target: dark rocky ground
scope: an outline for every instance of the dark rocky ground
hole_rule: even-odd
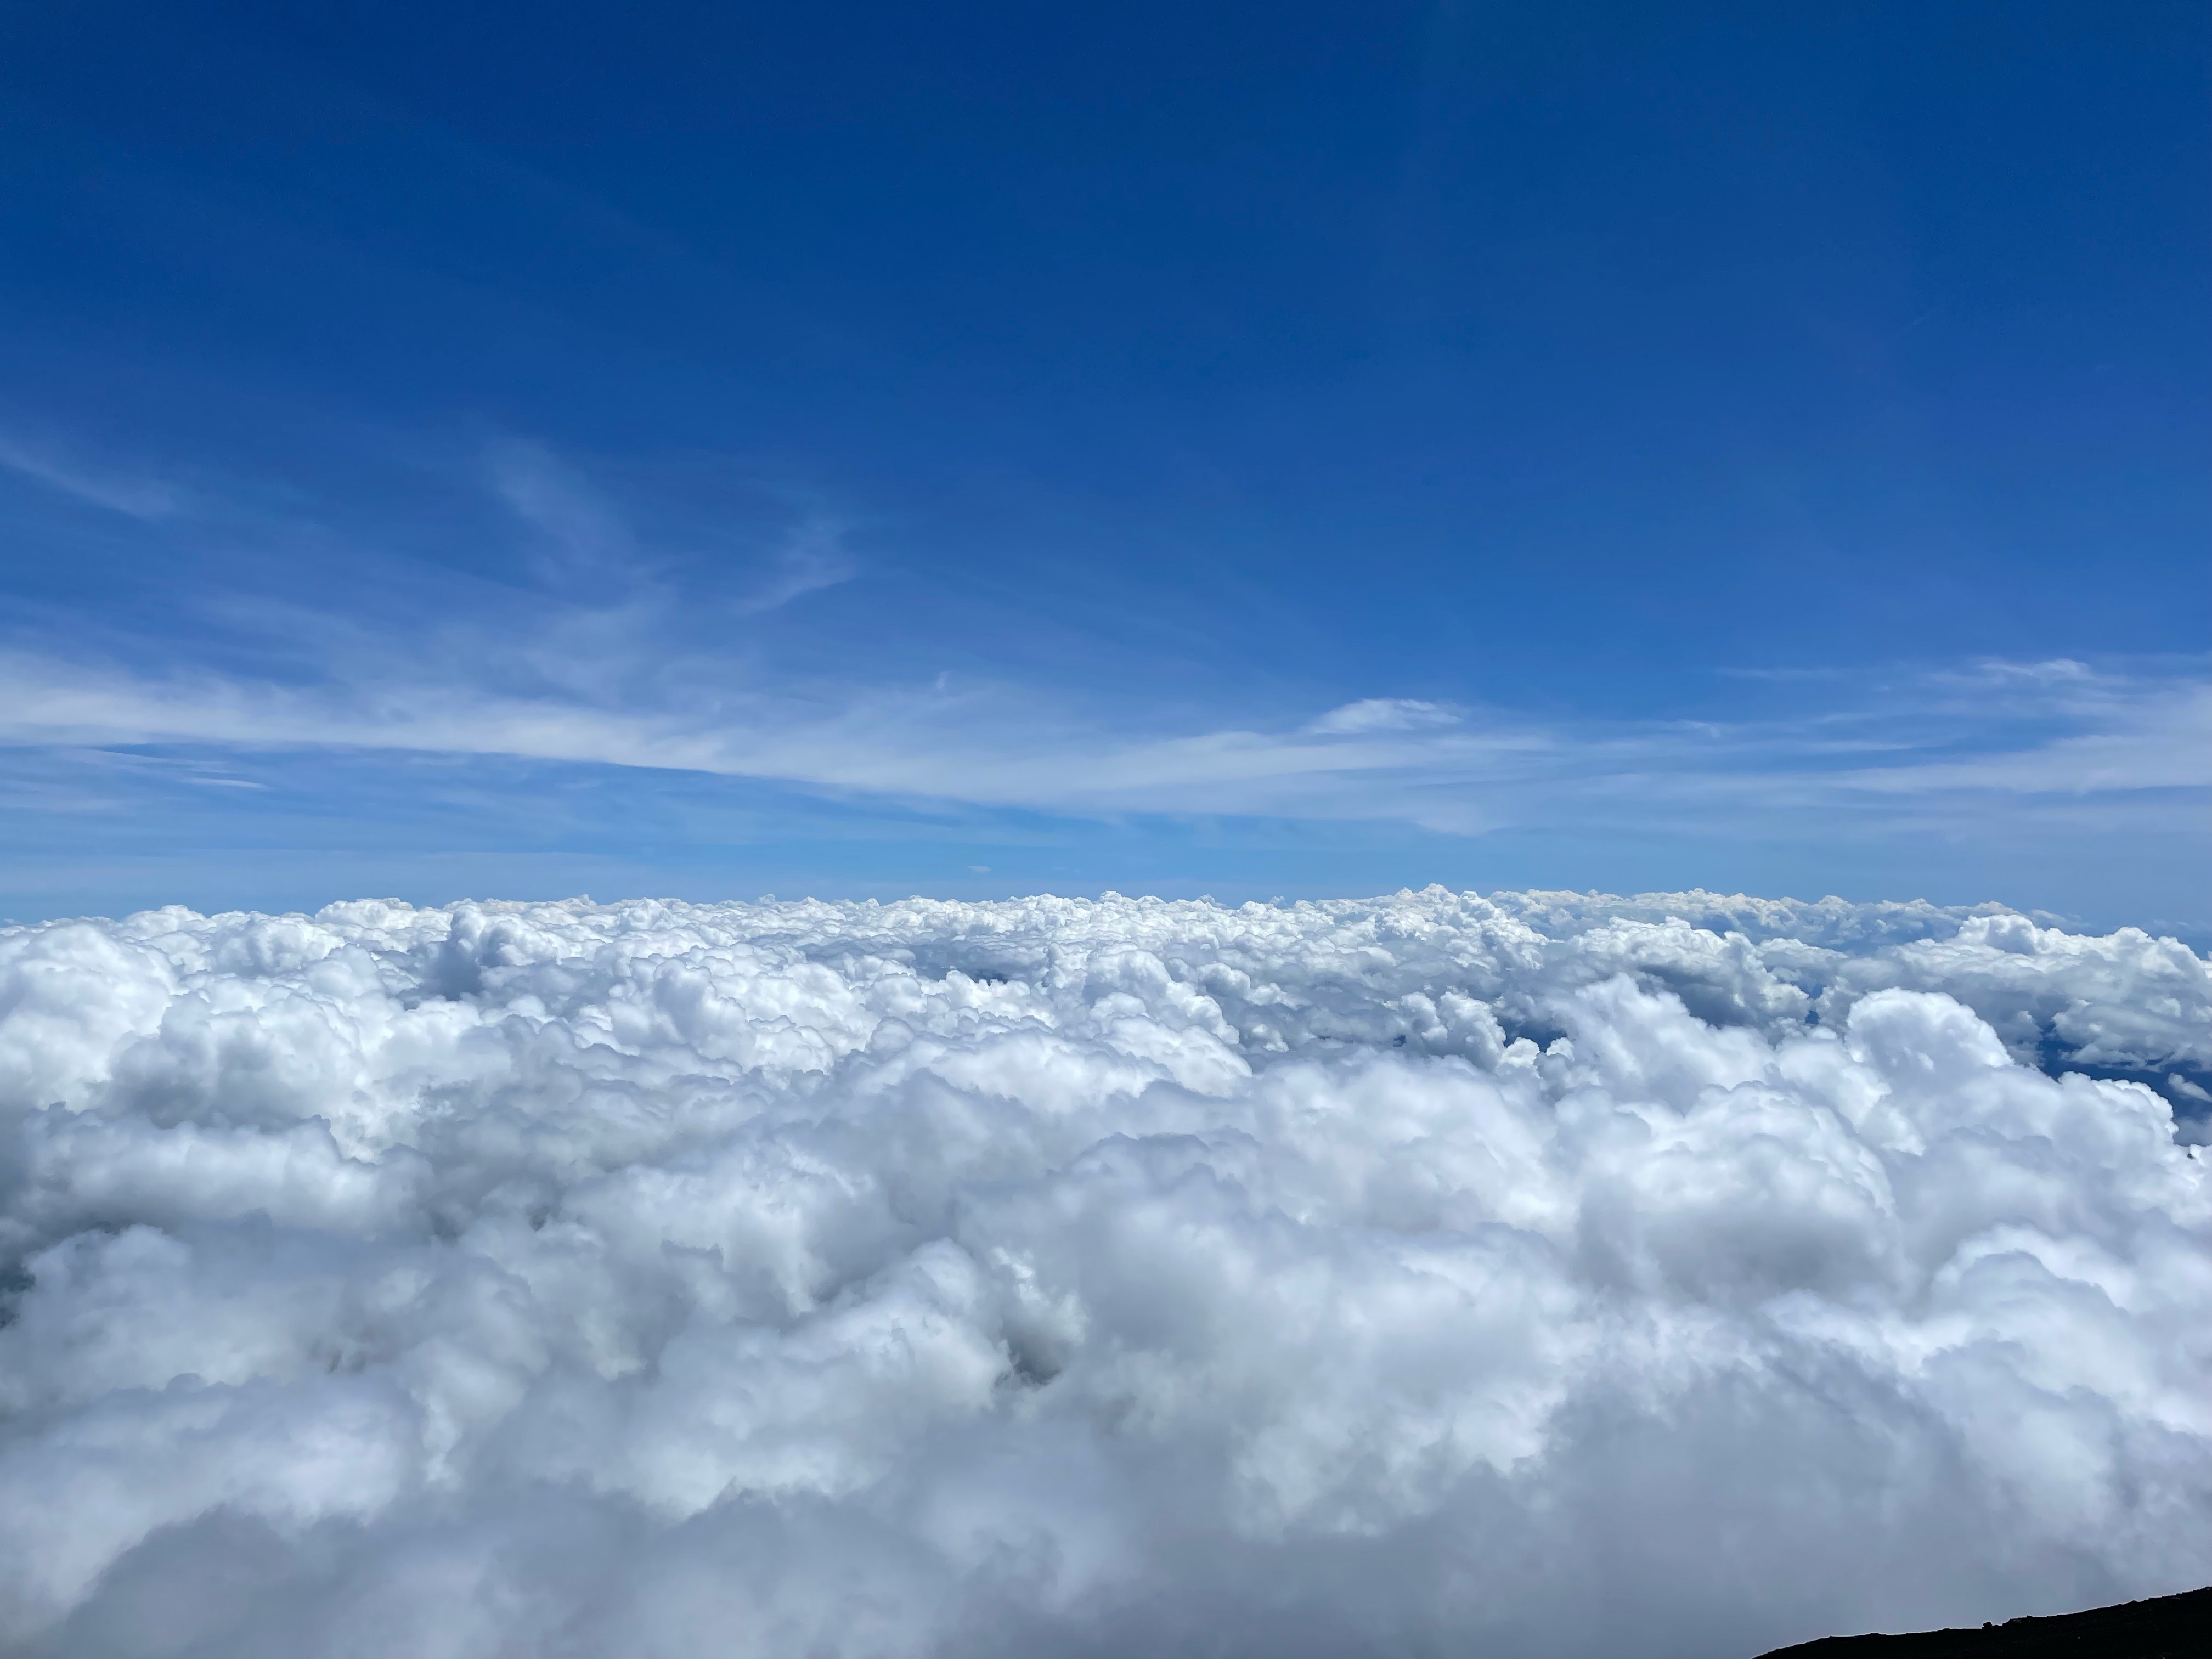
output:
[[[1875,1634],[1828,1638],[1776,1650],[1761,1659],[2212,1659],[2212,1586],[2184,1594],[2056,1616],[2014,1619],[2002,1625],[1898,1635]]]

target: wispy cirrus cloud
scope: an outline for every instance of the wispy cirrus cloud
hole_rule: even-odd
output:
[[[542,444],[504,438],[489,446],[484,466],[494,495],[539,539],[543,573],[568,577],[580,574],[626,575],[641,571],[641,554],[629,527],[613,503]]]
[[[501,438],[486,451],[485,472],[493,494],[532,537],[538,549],[538,574],[556,585],[617,592],[650,599],[678,556],[678,550],[652,547],[610,494],[541,443]],[[773,533],[763,550],[738,562],[745,574],[737,591],[721,600],[721,610],[732,616],[764,615],[807,594],[850,581],[860,573],[860,562],[848,548],[847,520],[817,500],[802,502],[792,520]]]
[[[975,681],[780,687],[722,678],[709,662],[658,680],[611,658],[577,665],[564,683],[530,695],[501,690],[498,664],[450,653],[435,661],[396,650],[370,673],[362,655],[319,685],[301,686],[198,672],[166,675],[18,650],[0,660],[0,742],[21,744],[318,747],[488,756],[702,773],[836,791],[1073,813],[1147,812],[1387,820],[1464,834],[1573,812],[1687,821],[1720,812],[1847,812],[1869,821],[2042,799],[2076,805],[2119,793],[2212,790],[2212,682],[2070,672],[2035,677],[2016,664],[1923,678],[1910,696],[1788,721],[1545,723],[1402,699],[1364,699],[1304,722],[1131,732],[1114,712],[1021,686]],[[573,617],[561,636],[571,648],[594,635]],[[513,641],[507,649],[544,656],[543,642]],[[1977,702],[1977,683],[1996,688],[1993,704]],[[473,678],[454,672],[467,659],[485,672]]]
[[[1771,714],[1766,677],[1746,677],[1738,710],[1694,721],[1552,716],[1388,693],[1302,708],[1260,702],[1209,718],[1159,714],[1142,696],[1146,664],[1133,663],[1127,695],[978,673],[945,676],[832,653],[805,672],[762,648],[743,624],[856,576],[847,517],[815,495],[767,489],[781,522],[653,513],[650,491],[611,489],[544,446],[503,438],[478,451],[465,485],[496,505],[530,559],[526,580],[391,566],[398,605],[315,605],[267,595],[192,598],[227,643],[216,653],[183,631],[156,638],[102,629],[0,636],[0,745],[78,754],[173,750],[244,757],[280,750],[490,757],[751,780],[836,798],[1110,818],[1143,814],[1392,824],[1455,836],[1550,827],[1771,839],[1938,836],[1962,845],[2005,838],[2033,818],[2083,836],[2168,823],[2200,835],[2212,778],[2212,667],[2202,663],[2106,668],[2062,659],[1796,675],[1786,717]],[[117,488],[114,501],[150,514],[168,498]]]
[[[1398,697],[1370,697],[1347,703],[1328,711],[1304,728],[1316,735],[1351,735],[1379,732],[1414,731],[1454,726],[1461,722],[1465,712],[1455,706],[1427,701]]]
[[[859,574],[860,566],[847,545],[847,526],[836,516],[817,511],[808,514],[786,535],[768,561],[756,587],[736,600],[732,607],[738,615],[757,615],[776,610],[804,595],[849,582]]]
[[[83,459],[61,447],[0,432],[0,466],[87,504],[143,521],[170,518],[183,511],[187,501],[184,492],[168,480]]]

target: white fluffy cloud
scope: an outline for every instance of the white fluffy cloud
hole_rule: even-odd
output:
[[[312,918],[159,913],[0,932],[0,1648],[26,1654],[116,1655],[1740,1654],[1835,1630],[2007,1616],[2191,1586],[2212,1556],[2212,1194],[2191,1115],[2212,1065],[2212,975],[2187,949],[2131,932],[2084,939],[2003,912],[1667,896],[1453,895],[1437,890],[1373,902],[1234,908],[1130,900],[837,905],[337,905]]]

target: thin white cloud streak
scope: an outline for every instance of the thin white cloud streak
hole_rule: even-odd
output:
[[[2099,685],[2093,703],[2077,707],[2081,714],[2111,722],[2109,728],[2059,737],[2032,749],[1948,763],[1929,763],[1908,769],[1872,769],[1851,776],[1855,786],[1880,792],[1971,790],[2021,793],[2089,794],[2110,792],[2212,787],[2212,686],[2190,683],[2115,696],[2110,685]]]
[[[730,608],[737,615],[753,616],[775,610],[805,595],[849,582],[859,574],[859,565],[845,545],[846,526],[836,518],[816,514],[806,518],[788,535],[770,562],[768,574],[754,591],[736,601]]]
[[[1226,731],[1133,742],[1037,714],[1036,700],[994,688],[957,691],[933,688],[854,692],[830,711],[757,693],[729,694],[712,710],[640,711],[546,698],[502,697],[464,686],[416,682],[310,691],[206,675],[155,682],[118,670],[87,669],[18,653],[0,659],[0,741],[19,744],[326,746],[483,755],[665,769],[1005,805],[1235,811],[1259,810],[1258,801],[1323,810],[1333,790],[1311,787],[1344,776],[1437,772],[1441,763],[1491,771],[1502,757],[1547,750],[1550,738],[1503,730],[1418,740],[1401,733],[1344,738]]]
[[[537,547],[545,590],[489,624],[463,612],[404,638],[346,617],[263,605],[231,620],[270,636],[292,677],[283,680],[72,659],[44,648],[0,652],[0,744],[269,746],[392,750],[672,769],[850,792],[1065,812],[1263,815],[1401,822],[1444,832],[1471,833],[1575,811],[1686,823],[1717,811],[1828,811],[1865,821],[1954,825],[1991,800],[2049,813],[2113,796],[2212,788],[2212,684],[2203,678],[2136,678],[2067,660],[1972,665],[1792,720],[1547,723],[1429,699],[1362,696],[1297,723],[1133,734],[1124,716],[1018,685],[845,684],[796,693],[734,674],[728,661],[667,647],[684,599],[614,497],[541,443],[502,437],[482,453],[479,478]],[[812,502],[758,561],[750,585],[712,603],[732,621],[759,617],[858,574],[841,514]],[[182,510],[174,489],[0,434],[0,465],[116,513],[151,520]],[[172,647],[143,641],[143,660],[157,664]]]
[[[1307,725],[1304,731],[1316,735],[1353,735],[1376,732],[1413,731],[1452,726],[1460,723],[1466,712],[1452,705],[1407,698],[1366,698],[1334,708]]]
[[[508,438],[491,446],[485,466],[492,493],[550,552],[540,563],[540,574],[561,585],[590,583],[604,588],[634,589],[647,601],[657,592],[656,559],[617,504],[586,477],[539,444]],[[803,596],[852,580],[860,568],[847,544],[847,523],[836,514],[811,506],[775,541],[750,588],[721,603],[720,609],[732,617],[751,617],[770,612]]]
[[[2094,800],[2113,793],[2212,787],[2212,684],[2106,676],[2073,661],[1982,664],[1796,721],[1549,724],[1433,700],[1376,695],[1276,725],[1133,732],[1120,710],[1082,708],[1035,687],[851,683],[794,693],[699,652],[669,648],[687,600],[614,497],[542,445],[509,437],[483,451],[478,477],[538,550],[538,594],[514,595],[492,622],[468,605],[407,635],[292,606],[232,606],[231,623],[266,637],[287,678],[97,662],[38,647],[0,654],[0,744],[190,745],[376,750],[649,768],[764,780],[812,788],[1060,812],[1252,815],[1397,822],[1458,834],[1592,813],[1686,823],[1717,811],[1832,811],[1866,819],[1957,815],[1978,799]],[[712,603],[732,621],[757,617],[856,576],[842,516],[810,502],[738,590]],[[180,510],[169,486],[83,465],[0,434],[0,463],[82,500],[143,519]],[[160,664],[174,647],[147,640],[138,659]],[[2007,722],[2033,726],[2033,738],[1992,738]]]
[[[204,674],[161,678],[21,652],[0,658],[0,742],[19,744],[337,747],[641,767],[769,780],[809,787],[1056,811],[1262,815],[1399,821],[1464,833],[1516,822],[1567,803],[1685,814],[1722,806],[1920,812],[1974,799],[2082,800],[2118,793],[2212,787],[2212,686],[2089,675],[2042,681],[2032,709],[2009,701],[1995,715],[2033,714],[2045,732],[2005,750],[1960,757],[1954,747],[1979,708],[1971,689],[1938,688],[1949,706],[1920,720],[1862,711],[1865,736],[1835,721],[1548,727],[1406,700],[1364,699],[1288,731],[1225,729],[1166,735],[1117,733],[1105,720],[1012,687],[849,687],[811,698],[714,684],[657,702],[633,664],[523,643],[514,652],[565,669],[566,684],[539,696],[504,694],[453,675],[453,659],[307,689]],[[634,647],[643,620],[603,617],[599,633]],[[563,642],[571,647],[596,630],[575,624]],[[1893,758],[1857,765],[1870,750]]]
[[[639,553],[629,529],[612,506],[540,445],[508,439],[493,446],[486,460],[493,492],[523,523],[538,532],[560,555],[555,568],[577,574],[625,568],[636,564]]]
[[[184,509],[184,497],[174,486],[161,479],[121,472],[107,467],[88,465],[43,446],[28,443],[13,436],[0,434],[0,465],[85,503],[147,522],[172,517]]]

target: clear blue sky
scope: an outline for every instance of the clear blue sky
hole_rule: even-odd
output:
[[[753,6],[27,4],[0,20],[0,915],[409,896],[1212,891],[1225,898],[1449,885],[1680,886],[2014,902],[2109,921],[2212,922],[2212,7],[2193,4]]]

